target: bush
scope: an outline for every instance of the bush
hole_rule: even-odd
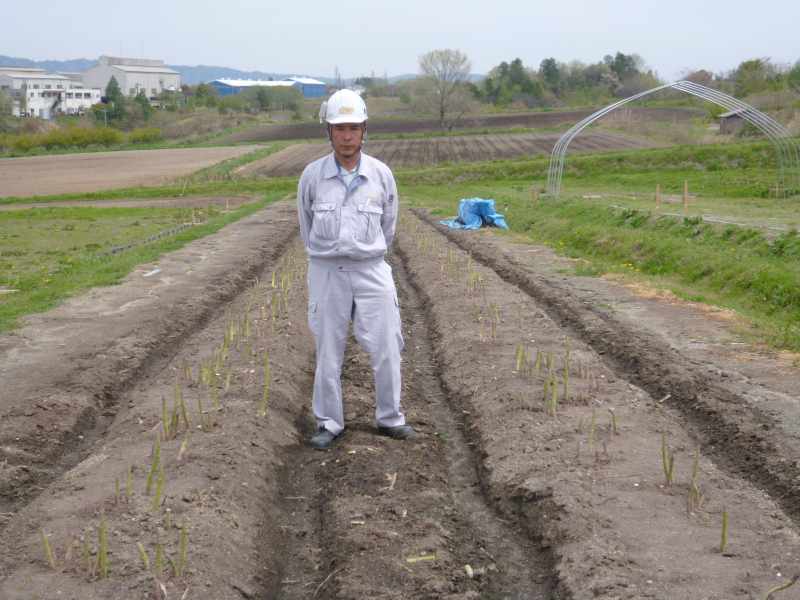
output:
[[[12,150],[16,152],[25,153],[37,148],[43,148],[48,150],[66,148],[84,148],[93,145],[109,146],[122,143],[125,139],[121,132],[110,128],[88,128],[72,126],[60,129],[54,129],[45,133],[32,133],[13,135],[7,135],[0,137],[0,148],[4,151]]]
[[[161,129],[153,127],[148,128],[143,128],[133,129],[128,136],[128,142],[135,144],[153,143],[161,141],[163,137]]]

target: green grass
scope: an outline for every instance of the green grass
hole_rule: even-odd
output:
[[[572,154],[567,157],[562,189],[569,191],[572,186],[590,185],[595,189],[615,189],[629,191],[653,191],[657,182],[667,192],[682,190],[684,180],[689,179],[693,192],[733,197],[768,196],[776,176],[776,154],[771,145],[765,142],[695,146],[677,146],[669,148],[588,154]],[[410,184],[426,183],[435,184],[454,182],[489,180],[530,181],[543,187],[546,181],[549,156],[530,159],[506,160],[419,169],[398,173],[400,180]]]
[[[264,158],[285,148],[292,143],[282,141],[280,142],[272,142],[268,146],[257,149],[240,156],[225,160],[221,162],[198,171],[189,176],[186,180],[193,183],[200,183],[218,181],[232,180],[234,170],[242,166]]]
[[[191,218],[191,209],[171,208],[44,208],[32,210],[0,212],[0,286],[18,291],[0,294],[0,332],[17,327],[20,317],[49,309],[64,299],[97,286],[116,284],[139,264],[155,260],[164,253],[180,248],[189,242],[215,232],[224,226],[256,211],[283,196],[283,192],[273,191],[264,198],[242,206],[226,214],[212,208],[206,211],[207,221],[156,242],[137,246],[130,250],[109,256],[101,256],[113,247],[142,240],[154,233],[168,229]]]
[[[0,204],[38,203],[45,204],[58,201],[168,198],[191,196],[221,194],[226,195],[276,193],[287,193],[297,189],[297,178],[285,177],[258,180],[254,179],[215,180],[195,183],[189,178],[169,185],[149,187],[142,186],[94,192],[73,193],[44,196],[22,197],[0,197]]]

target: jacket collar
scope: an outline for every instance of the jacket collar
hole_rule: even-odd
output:
[[[323,178],[328,179],[338,177],[339,173],[339,169],[333,152],[332,152],[326,156],[322,168],[322,174]],[[374,178],[375,176],[371,157],[370,157],[362,152],[358,168],[358,174],[368,179]]]

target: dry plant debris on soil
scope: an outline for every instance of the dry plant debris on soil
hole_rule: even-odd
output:
[[[450,162],[469,162],[528,157],[532,155],[547,155],[559,138],[558,134],[497,134],[437,138],[393,140],[370,140],[365,148],[367,152],[395,169],[434,165]],[[299,175],[308,163],[330,152],[330,145],[325,143],[307,143],[293,145],[268,157],[243,166],[235,171],[236,176],[251,176],[266,177]],[[586,151],[621,150],[651,147],[652,144],[641,139],[606,133],[591,133],[578,137],[570,148],[577,152]]]
[[[343,372],[348,428],[331,452],[314,452],[303,441],[314,427],[309,411],[314,348],[306,324],[305,258],[293,224],[291,204],[279,204],[200,242],[161,268],[171,278],[170,264],[196,270],[204,286],[183,288],[192,300],[181,309],[174,294],[157,320],[130,296],[138,282],[132,278],[113,292],[125,298],[129,330],[119,337],[85,335],[74,349],[38,353],[33,341],[16,373],[33,363],[42,381],[17,390],[39,396],[3,402],[1,489],[3,550],[0,554],[0,595],[4,598],[502,598],[780,598],[796,578],[798,509],[780,492],[791,488],[795,466],[779,460],[795,442],[742,396],[763,393],[742,377],[718,374],[717,352],[691,368],[669,342],[670,329],[641,309],[637,332],[621,313],[590,310],[603,288],[547,271],[546,256],[491,236],[449,234],[413,213],[405,213],[392,262],[404,318],[404,406],[420,437],[411,444],[376,436],[373,426],[373,388],[368,358],[350,343]],[[108,334],[125,330],[108,310],[93,323]],[[207,244],[242,256],[208,266]],[[762,438],[746,428],[750,421],[761,424]],[[771,407],[787,394],[775,385]]]

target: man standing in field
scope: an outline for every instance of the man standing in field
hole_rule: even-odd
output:
[[[344,89],[335,93],[321,106],[320,119],[326,123],[333,152],[307,166],[300,179],[298,191],[298,211],[301,233],[309,258],[308,282],[309,290],[308,321],[316,342],[316,369],[312,403],[318,429],[310,441],[313,448],[328,449],[345,427],[341,386],[341,372],[350,321],[359,344],[370,354],[377,396],[375,419],[379,432],[396,439],[410,439],[416,434],[406,422],[400,407],[401,383],[400,356],[403,346],[398,300],[390,266],[383,259],[394,238],[398,212],[397,188],[392,172],[386,165],[361,152],[366,133],[367,111],[363,99],[351,90]]]

